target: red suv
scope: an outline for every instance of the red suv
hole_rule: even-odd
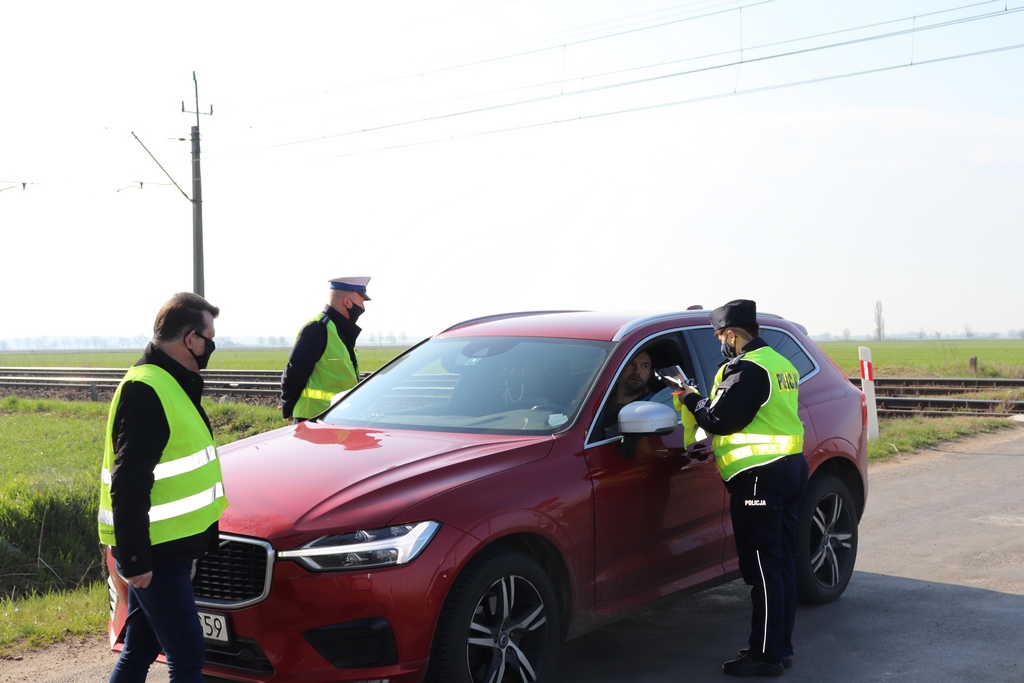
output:
[[[651,384],[649,401],[630,403],[617,414],[607,408],[616,380],[634,354],[644,349],[656,368],[678,366],[707,393],[722,357],[705,309],[645,316],[586,312],[542,312],[501,315],[462,322],[406,351],[352,390],[316,419],[239,441],[220,449],[229,505],[221,521],[221,549],[199,561],[194,584],[208,643],[206,674],[210,680],[291,682],[422,681],[465,682],[550,681],[560,642],[667,595],[700,590],[739,577],[725,490],[706,439],[686,449],[668,387]],[[801,516],[798,568],[801,598],[813,603],[841,596],[854,570],[858,525],[867,497],[865,399],[797,324],[761,313],[762,338],[794,363],[801,375],[800,406],[811,476]],[[118,649],[124,626],[125,585],[111,580],[111,645]]]

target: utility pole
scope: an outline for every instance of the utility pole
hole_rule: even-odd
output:
[[[213,115],[213,108],[211,104],[209,112],[199,112],[198,86],[194,70],[193,77],[195,88],[195,96],[196,108],[193,113],[185,109],[185,102],[182,100],[182,112],[196,114],[196,125],[191,128],[192,173],[193,195],[191,200],[193,205],[194,276],[194,293],[205,296],[204,289],[203,229],[202,220],[202,202],[200,160],[200,139],[199,114]]]

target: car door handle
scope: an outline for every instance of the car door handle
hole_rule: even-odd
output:
[[[706,446],[696,445],[687,454],[692,458],[703,462],[713,455],[713,449]]]

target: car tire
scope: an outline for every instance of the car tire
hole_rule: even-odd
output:
[[[470,683],[524,681],[550,681],[556,660],[560,636],[558,604],[552,583],[542,568],[532,557],[518,550],[497,547],[486,549],[470,562],[453,584],[439,618],[428,669],[427,680],[446,683]]]
[[[835,601],[845,590],[853,573],[858,547],[858,513],[846,485],[834,475],[820,473],[811,479],[801,506],[797,539],[797,578],[799,599],[804,603],[820,604]]]

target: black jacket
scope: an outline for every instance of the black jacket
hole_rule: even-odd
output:
[[[766,370],[755,363],[743,359],[743,354],[727,362],[716,393],[720,395],[716,402],[715,396],[704,399],[695,394],[688,394],[683,401],[693,414],[698,425],[711,435],[727,435],[740,432],[752,422],[761,406],[769,399],[771,388],[771,379]],[[744,353],[769,345],[757,336],[744,347]]]
[[[150,545],[148,516],[155,468],[170,437],[170,429],[159,398],[153,388],[141,382],[125,382],[115,414],[112,433],[115,455],[111,475],[111,494],[116,542],[113,551],[126,578],[150,572],[154,564],[195,560],[217,546],[218,526],[216,522],[203,533],[155,545]],[[153,344],[149,344],[137,365],[152,364],[166,370],[184,389],[210,430],[210,422],[200,403],[204,382],[200,375],[187,369]]]

